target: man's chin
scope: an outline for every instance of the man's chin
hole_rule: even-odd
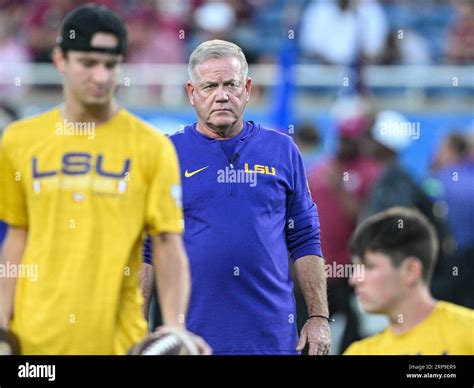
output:
[[[234,128],[235,122],[236,121],[232,121],[228,120],[230,121],[209,122],[205,124],[214,132],[218,134],[223,137],[227,137],[227,135],[230,135]]]
[[[359,300],[361,308],[365,311],[364,312],[371,314],[380,314],[381,312],[379,307],[365,301],[363,302]]]
[[[82,102],[86,107],[93,108],[100,108],[106,106],[111,103],[112,99],[111,98],[107,96],[108,97],[93,98],[89,98]]]

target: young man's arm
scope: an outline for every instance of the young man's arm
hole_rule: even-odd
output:
[[[153,238],[153,262],[155,270],[157,288],[163,320],[164,326],[174,326],[184,328],[185,324],[185,316],[188,305],[190,293],[190,277],[189,266],[187,256],[183,245],[182,236],[178,234],[165,233]]]
[[[148,316],[150,305],[153,288],[154,274],[153,266],[147,263],[142,263],[141,269],[140,280],[140,288],[141,288],[144,300],[143,311],[145,319],[148,320]]]
[[[8,263],[11,265],[20,265],[26,245],[28,233],[26,228],[9,227],[3,247],[0,259],[0,263],[4,265]],[[5,329],[9,326],[13,311],[15,293],[16,277],[6,277],[0,277],[0,327]]]
[[[298,258],[295,263],[295,275],[305,300],[308,311],[308,316],[321,315],[319,316],[328,317],[328,311],[325,268],[324,261],[321,257],[313,255],[309,255]],[[316,317],[308,320],[302,330],[297,348],[298,351],[302,351],[307,342],[309,345],[309,355],[323,355],[328,354],[330,347],[330,332],[329,323],[327,319]]]

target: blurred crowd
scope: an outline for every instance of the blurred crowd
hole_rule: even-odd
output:
[[[435,63],[472,64],[474,60],[474,3],[470,0],[425,0],[421,1],[397,0],[214,0],[96,0],[117,11],[126,21],[129,31],[129,49],[126,60],[131,63],[184,63],[189,53],[199,42],[211,38],[227,39],[239,44],[244,50],[250,63],[274,62],[286,39],[294,39],[299,49],[299,59],[304,62],[348,65],[357,61],[382,64],[420,64]],[[56,41],[61,20],[67,12],[83,1],[63,0],[0,0],[0,56],[3,62],[11,63],[36,62],[50,62],[50,53]]]

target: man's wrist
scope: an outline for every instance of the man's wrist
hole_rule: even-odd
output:
[[[308,321],[312,319],[321,319],[325,320],[329,323],[336,321],[334,319],[329,317],[330,316],[315,314],[308,316],[307,321]]]

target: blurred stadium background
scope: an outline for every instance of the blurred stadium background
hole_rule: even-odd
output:
[[[129,31],[129,48],[123,68],[118,95],[120,103],[164,132],[171,133],[196,120],[194,113],[187,100],[184,85],[187,79],[187,59],[194,48],[202,41],[217,38],[233,41],[243,48],[249,62],[254,89],[245,117],[294,136],[302,151],[309,170],[317,163],[334,155],[338,146],[338,132],[348,119],[364,117],[370,122],[380,110],[394,110],[403,114],[408,122],[419,125],[421,137],[400,152],[399,157],[403,165],[419,186],[424,188],[437,206],[438,214],[450,227],[450,207],[463,210],[474,221],[474,145],[474,0],[215,0],[105,0],[97,1],[117,11],[126,21]],[[13,119],[41,112],[61,102],[61,79],[51,63],[50,54],[56,40],[61,20],[68,11],[84,2],[67,0],[0,0],[0,132]],[[467,180],[458,189],[469,190],[472,195],[460,195],[459,190],[444,200],[433,177],[451,164],[465,163]],[[362,334],[367,334],[379,328],[378,321],[368,321],[362,316]],[[474,225],[464,225],[468,232],[466,247],[474,247]],[[344,320],[343,316],[334,327],[336,345],[342,335]],[[463,139],[451,146],[443,141],[454,132]]]

